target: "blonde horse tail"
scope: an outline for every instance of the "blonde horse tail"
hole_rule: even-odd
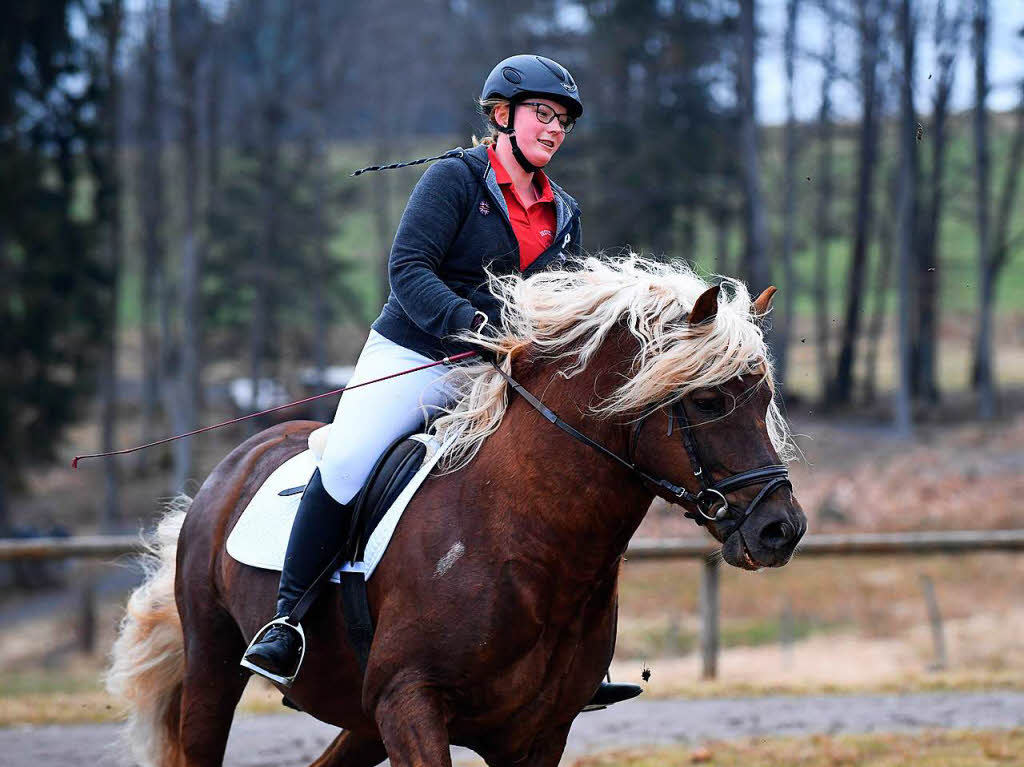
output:
[[[182,761],[179,731],[182,684],[185,669],[183,634],[174,595],[175,567],[178,535],[193,499],[181,494],[170,500],[154,534],[145,540],[146,551],[141,558],[145,576],[143,583],[132,592],[112,651],[111,664],[106,675],[106,688],[122,705],[127,715],[127,726],[123,737],[137,763],[149,767],[177,767]]]

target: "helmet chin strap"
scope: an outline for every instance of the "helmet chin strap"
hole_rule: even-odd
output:
[[[516,104],[511,103],[508,112],[509,114],[507,126],[503,127],[499,125],[495,121],[498,131],[508,136],[514,157],[523,170],[532,174],[541,168],[532,164],[523,153],[518,145],[514,127],[514,119]]]

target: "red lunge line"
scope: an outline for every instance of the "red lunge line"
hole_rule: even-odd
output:
[[[351,386],[344,387],[290,403],[240,417],[175,436],[166,438],[131,448],[110,452],[77,456],[73,458],[71,465],[73,469],[77,469],[79,459],[101,457],[125,454],[218,428],[258,416],[302,404],[346,391],[443,364],[447,365],[477,354],[475,351],[468,351],[430,363]]]

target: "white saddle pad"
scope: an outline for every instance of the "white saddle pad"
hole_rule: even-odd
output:
[[[301,497],[301,493],[285,496],[279,495],[280,491],[307,484],[316,466],[313,454],[309,449],[285,462],[270,475],[256,493],[238,520],[227,541],[226,548],[229,555],[241,563],[265,569],[278,571],[282,569],[291,528]],[[429,474],[449,444],[440,445],[433,436],[420,434],[411,437],[426,444],[427,450],[421,467],[385,514],[367,541],[363,562],[343,565],[342,570],[352,572],[362,572],[368,581],[383,555],[409,501]],[[339,576],[336,572],[331,579],[337,583]]]

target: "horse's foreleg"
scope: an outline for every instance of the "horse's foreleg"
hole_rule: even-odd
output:
[[[185,639],[185,673],[181,703],[180,739],[184,762],[182,767],[221,767],[235,708],[250,676],[237,663],[246,646],[234,621],[217,607],[200,609],[201,615],[191,615],[183,623]]]
[[[389,757],[392,767],[451,767],[450,747],[446,721],[440,701],[428,691],[417,688],[411,689],[407,687],[393,690],[377,702],[375,709],[375,718]]]
[[[384,761],[387,757],[387,753],[379,736],[375,735],[364,735],[346,730],[341,733],[328,747],[322,755],[313,763],[310,767],[373,767]]]

